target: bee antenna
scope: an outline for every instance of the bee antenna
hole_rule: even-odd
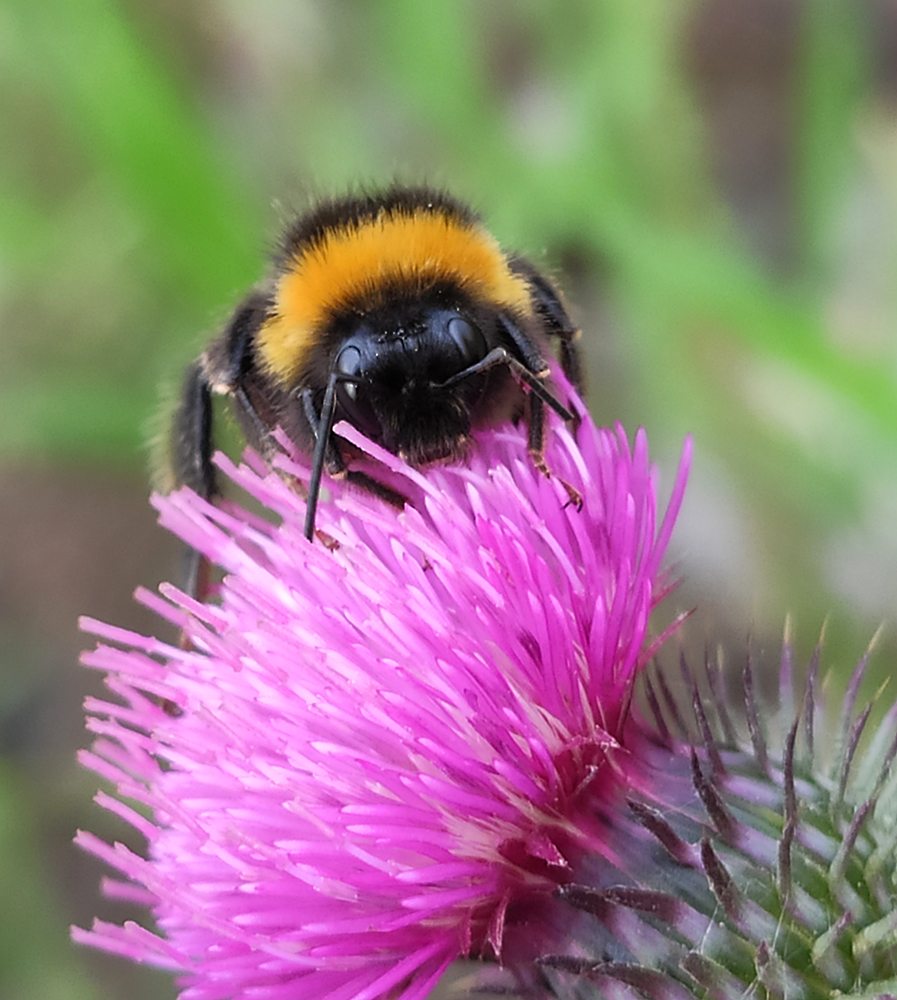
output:
[[[339,373],[333,371],[329,378],[316,431],[316,440],[309,482],[304,532],[305,536],[310,542],[313,538],[316,512],[319,497],[326,452],[335,417],[335,396],[337,383],[341,381]]]

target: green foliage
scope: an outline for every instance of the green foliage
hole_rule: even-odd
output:
[[[46,881],[47,874],[40,869],[33,818],[29,815],[29,801],[5,766],[0,766],[0,897],[3,901],[0,911],[0,989],[4,995],[29,1000],[94,1000],[97,996],[67,945],[65,927],[59,912],[59,900]]]

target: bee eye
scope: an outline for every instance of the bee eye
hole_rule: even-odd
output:
[[[472,365],[483,359],[487,353],[485,340],[480,330],[461,316],[454,316],[448,320],[446,329],[450,338],[459,351],[465,367]]]
[[[359,376],[361,368],[361,352],[355,345],[348,345],[341,350],[336,362],[336,372],[341,375],[352,377]],[[357,384],[353,381],[339,381],[338,386],[338,393],[352,402],[356,401],[357,391]]]
[[[380,432],[380,424],[368,399],[363,385],[362,354],[358,347],[350,344],[342,348],[337,358],[335,369],[338,374],[348,377],[351,381],[338,381],[336,387],[337,401],[346,418],[357,428],[370,437],[377,438]]]
[[[336,363],[336,370],[339,374],[349,376],[359,376],[361,367],[361,353],[358,347],[351,345],[347,345],[341,350]]]

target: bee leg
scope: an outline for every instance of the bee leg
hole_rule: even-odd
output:
[[[248,444],[258,449],[267,460],[279,451],[271,431],[276,422],[275,415],[267,412],[268,404],[264,393],[260,392],[253,371],[253,344],[266,316],[270,304],[267,296],[262,290],[256,290],[249,295],[233,314],[222,336],[209,347],[203,357],[213,391],[231,396]]]
[[[581,336],[581,332],[571,321],[553,288],[541,275],[531,275],[530,280],[530,287],[539,309],[547,321],[547,332],[559,339],[559,359],[565,376],[581,396],[584,391],[584,382],[580,352],[577,343]]]
[[[186,372],[179,404],[174,417],[172,451],[176,483],[190,487],[205,500],[214,500],[219,494],[216,471],[212,463],[212,393],[202,360],[198,359],[189,366]],[[207,559],[191,547],[185,554],[183,576],[185,592],[201,601],[207,598],[209,586],[210,568]]]
[[[441,387],[449,386],[471,375],[482,372],[499,365],[507,365],[515,376],[531,390],[529,397],[528,451],[537,469],[550,479],[550,471],[544,457],[545,439],[544,406],[548,405],[567,422],[574,421],[574,416],[544,385],[549,370],[534,371],[522,363],[503,347],[495,347],[482,360],[451,377]],[[579,510],[582,506],[582,497],[574,487],[561,480],[570,500]]]
[[[521,258],[516,258],[511,261],[512,269],[523,276],[527,280],[532,298],[545,323],[546,333],[559,339],[559,358],[562,369],[566,377],[580,395],[584,395],[584,383],[581,359],[577,343],[581,336],[581,332],[571,320],[562,302],[558,292],[547,279],[527,261]]]
[[[551,479],[551,473],[545,458],[545,441],[544,404],[542,399],[536,394],[532,394],[529,399],[528,444],[528,452],[536,468],[547,478]],[[577,511],[582,510],[583,500],[581,493],[574,487],[562,479],[558,479],[568,496],[568,503],[576,507]]]
[[[190,486],[198,495],[214,503],[221,495],[213,461],[213,394],[232,393],[238,406],[257,430],[261,422],[240,384],[249,360],[252,337],[264,318],[267,300],[261,292],[253,292],[235,312],[224,331],[186,370],[179,404],[175,413],[172,428],[172,447],[173,471],[176,484]],[[183,580],[185,591],[202,602],[208,597],[211,573],[208,561],[193,549],[187,551]],[[263,440],[268,436],[263,426],[258,436]]]
[[[346,478],[353,484],[372,494],[381,500],[401,511],[410,499],[406,495],[385,485],[373,477],[363,472],[349,470]]]
[[[184,554],[183,564],[185,568],[183,572],[184,592],[200,602],[205,603],[210,595],[212,587],[212,567],[208,558],[192,548],[187,548]],[[193,646],[181,632],[180,641],[181,648],[187,649]]]
[[[548,369],[541,368],[536,371],[522,363],[505,348],[500,346],[493,349],[480,361],[457,373],[444,382],[439,384],[438,388],[446,388],[472,375],[484,372],[500,365],[508,366],[513,374],[530,389],[533,395],[552,408],[565,422],[574,421],[574,414],[563,405],[545,385],[545,380],[549,374]]]
[[[528,451],[531,459],[538,470],[547,478],[551,478],[550,471],[544,456],[545,444],[544,404],[537,396],[533,396],[529,401],[528,430]]]
[[[202,362],[199,358],[191,364],[186,371],[179,404],[174,416],[173,431],[173,456],[175,481],[180,485],[187,485],[204,498],[209,499],[218,493],[215,470],[211,460],[212,452],[212,393]]]
[[[549,405],[571,426],[575,436],[580,422],[580,416],[563,405],[546,387],[544,382],[549,373],[540,357],[533,354],[528,341],[517,328],[505,316],[504,321],[505,329],[516,345],[524,351],[525,366],[508,353],[506,362],[516,376],[530,388],[529,452],[536,466],[547,476],[551,476],[544,458],[545,436],[543,404]],[[579,334],[570,321],[555,292],[544,278],[530,267],[527,272],[536,297],[546,311],[561,340],[561,363],[565,374],[579,393],[583,390],[579,376],[579,354],[573,342]],[[581,494],[566,481],[560,480],[572,504],[580,511],[583,504]],[[573,368],[568,368],[565,362],[565,344],[568,349],[566,356],[573,361]]]
[[[239,383],[230,390],[243,423],[243,428],[248,441],[259,451],[264,459],[269,462],[280,449],[269,428],[256,409],[245,390]]]

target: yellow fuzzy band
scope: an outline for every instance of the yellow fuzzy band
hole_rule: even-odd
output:
[[[464,223],[441,212],[418,210],[383,214],[374,219],[348,223],[327,233],[323,239],[302,250],[289,262],[277,288],[274,313],[259,332],[258,347],[263,366],[281,383],[292,383],[302,369],[319,330],[335,309],[351,304],[363,309],[379,305],[383,291],[396,284],[420,293],[442,281],[453,283],[469,294],[496,307],[526,313],[531,310],[527,281],[512,273],[495,239],[480,227]]]

